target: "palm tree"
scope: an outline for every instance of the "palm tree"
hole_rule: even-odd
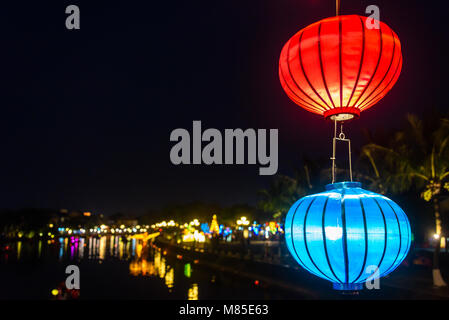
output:
[[[432,201],[435,221],[435,236],[436,242],[433,263],[433,280],[435,286],[447,286],[441,276],[439,265],[440,239],[443,236],[439,203],[444,189],[449,190],[449,133],[449,120],[438,118],[437,122],[434,118],[424,122],[420,120],[414,115],[408,115],[405,128],[390,136],[390,142],[385,145],[370,143],[362,147],[362,157],[369,161],[372,171],[372,181],[384,192],[400,193],[414,189],[418,190],[422,198],[428,202]]]
[[[260,190],[259,193],[261,199],[258,204],[259,208],[263,211],[273,213],[272,218],[282,220],[294,202],[304,195],[306,194],[306,190],[297,179],[289,177],[285,175],[276,175],[273,179],[268,189]]]

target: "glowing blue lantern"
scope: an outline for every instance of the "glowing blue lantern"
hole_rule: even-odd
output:
[[[317,276],[332,282],[335,290],[362,290],[364,282],[387,275],[398,267],[407,255],[411,242],[411,233],[410,226],[407,216],[396,203],[384,196],[362,189],[359,182],[341,182],[327,185],[325,192],[304,197],[297,201],[288,212],[285,222],[286,242],[289,250],[295,259],[304,269]]]
[[[200,229],[201,227],[201,229],[205,234],[209,234],[210,233],[210,229],[208,223],[202,223]]]

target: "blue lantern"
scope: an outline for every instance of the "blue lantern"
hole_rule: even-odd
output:
[[[398,267],[407,255],[411,242],[411,234],[410,225],[407,217],[403,211],[396,203],[384,196],[362,189],[359,182],[342,182],[327,185],[325,192],[304,197],[297,201],[288,212],[285,222],[286,242],[289,250],[295,259],[304,269],[317,276],[332,282],[335,290],[362,290],[364,282],[387,275]]]
[[[210,233],[210,229],[208,223],[202,223],[200,227],[201,229],[205,234],[209,234]]]

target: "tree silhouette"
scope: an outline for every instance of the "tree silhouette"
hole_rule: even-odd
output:
[[[409,114],[404,128],[390,135],[390,140],[379,143],[371,142],[363,147],[361,156],[369,162],[371,169],[367,176],[371,176],[371,184],[382,192],[401,193],[415,189],[425,201],[432,203],[435,222],[435,233],[436,241],[433,264],[433,278],[435,286],[446,286],[439,269],[440,237],[443,237],[442,222],[439,205],[444,189],[449,190],[449,119],[432,116],[422,121],[415,115]]]

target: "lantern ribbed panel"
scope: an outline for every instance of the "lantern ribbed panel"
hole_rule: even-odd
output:
[[[401,71],[402,63],[401,43],[397,35],[384,22],[379,22],[380,29],[368,29],[366,25],[366,17],[354,15],[326,18],[303,29],[293,36],[284,46],[281,53],[279,65],[279,73],[281,84],[286,93],[296,104],[309,111],[328,117],[337,114],[347,113],[359,116],[361,111],[368,109],[384,97],[397,81]]]
[[[380,277],[385,276],[397,268],[407,255],[411,242],[411,231],[408,219],[404,212],[396,203],[384,196],[362,189],[360,183],[354,182],[344,182],[328,185],[325,192],[305,197],[297,201],[288,212],[285,222],[285,228],[286,242],[289,250],[298,263],[309,272],[334,283],[341,288],[359,288],[374,271],[366,272],[368,267],[376,265]]]

